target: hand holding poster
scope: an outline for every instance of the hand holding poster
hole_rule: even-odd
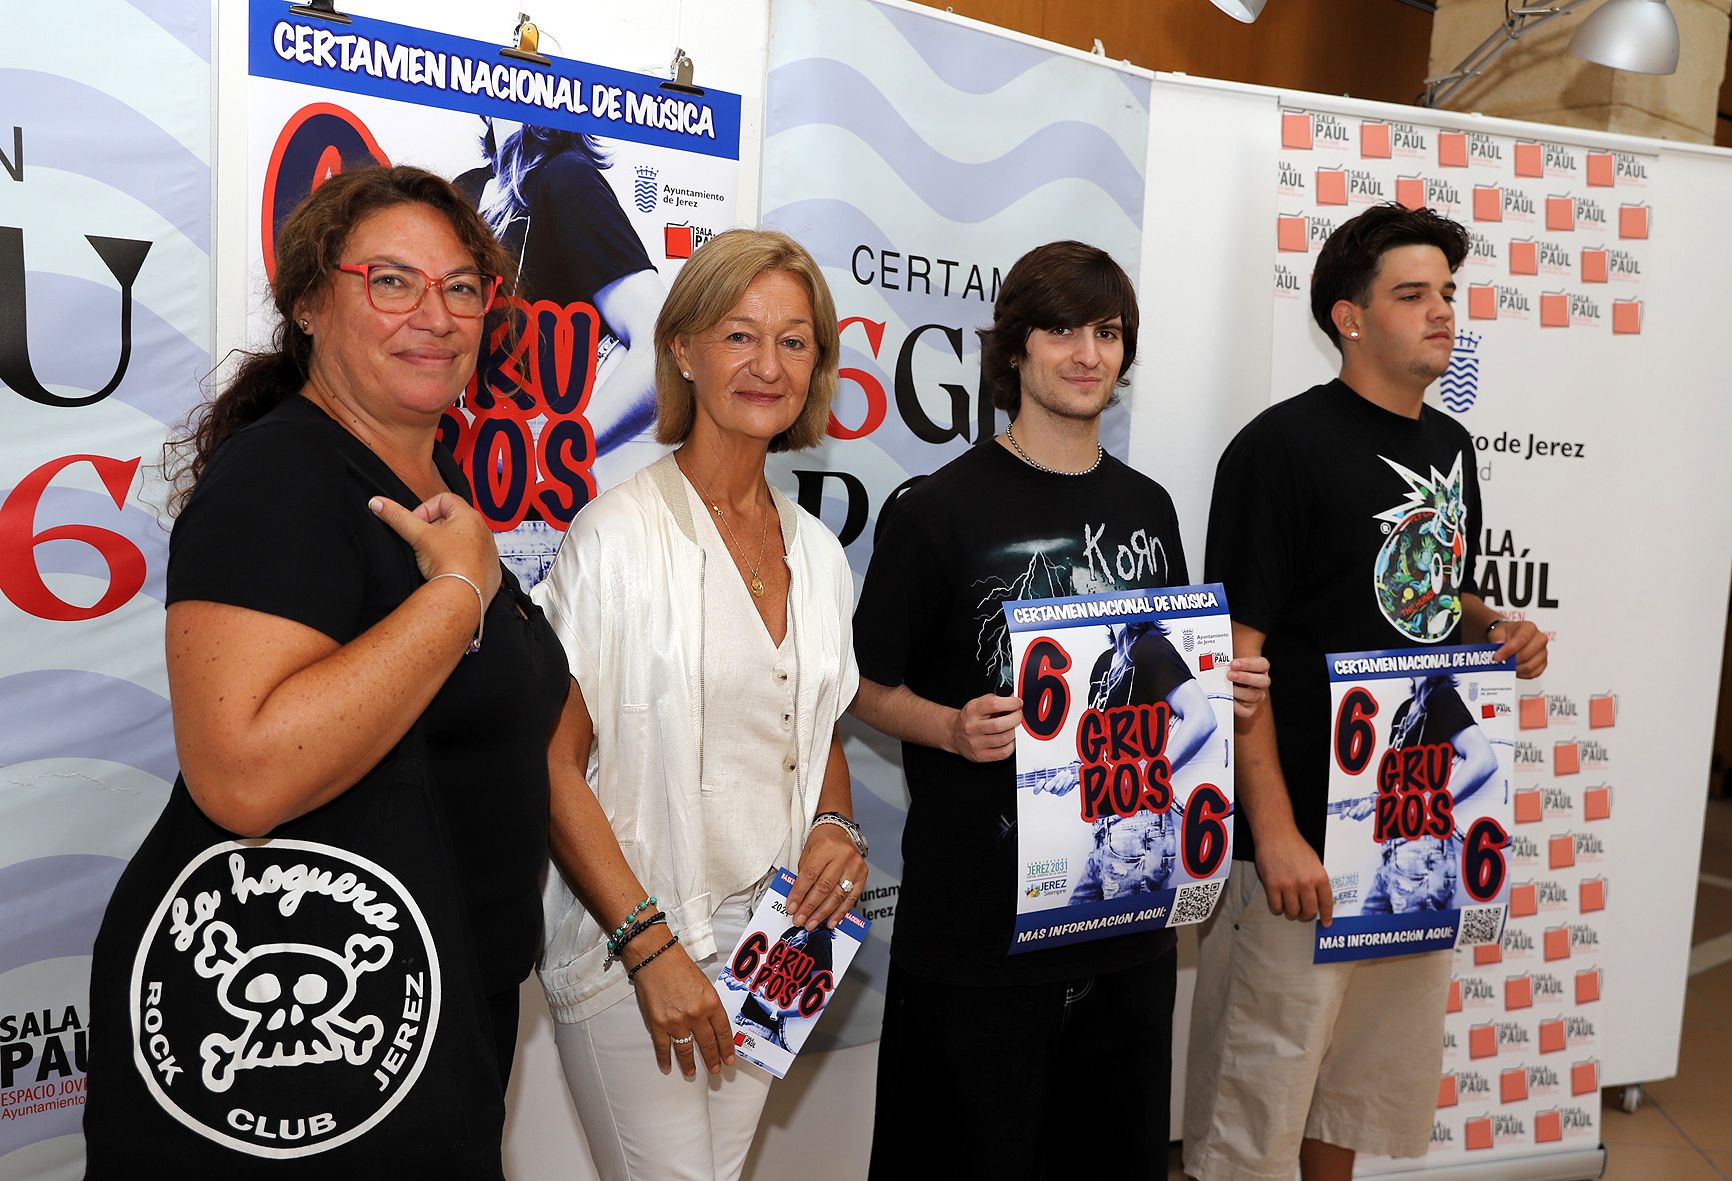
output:
[[[1335,894],[1333,922],[1317,926],[1316,963],[1369,958],[1497,942],[1501,938],[1509,889],[1506,849],[1509,842],[1515,692],[1513,660],[1494,661],[1495,645],[1329,654],[1333,748],[1324,862]]]
[[[735,1028],[734,1047],[738,1055],[783,1079],[872,925],[857,913],[849,910],[833,930],[822,925],[811,931],[794,925],[786,901],[796,878],[792,872],[781,867],[717,979],[716,988]]]
[[[1017,804],[1020,875],[1013,952],[1202,921],[1210,913],[1230,865],[1232,777],[1232,689],[1226,677],[1232,643],[1225,594],[1219,585],[1005,603],[1024,721],[1016,736]]]

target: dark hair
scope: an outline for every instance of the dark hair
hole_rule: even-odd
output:
[[[611,160],[597,140],[588,135],[551,127],[523,125],[499,142],[490,119],[481,139],[483,152],[493,169],[497,182],[497,192],[493,201],[480,213],[496,234],[502,236],[511,218],[529,207],[523,191],[523,185],[533,170],[546,160],[566,152],[575,152],[599,170],[610,166]]]
[[[280,227],[274,243],[275,269],[271,284],[272,302],[278,317],[268,349],[246,354],[237,371],[216,396],[194,412],[185,434],[165,445],[165,467],[171,474],[170,512],[179,512],[217,448],[238,430],[263,416],[307,383],[314,341],[294,322],[295,311],[328,285],[355,226],[371,214],[401,204],[420,203],[444,215],[483,273],[501,275],[500,296],[510,294],[515,282],[515,265],[465,198],[445,178],[412,166],[370,166],[334,174],[298,205]],[[505,316],[502,298],[489,314],[488,327]]]
[[[1138,312],[1135,290],[1127,274],[1104,250],[1071,239],[1038,246],[1018,259],[1005,278],[996,299],[992,326],[978,331],[981,344],[981,370],[995,406],[1016,418],[1021,402],[1020,376],[1012,363],[1025,357],[1028,335],[1036,329],[1070,328],[1117,318],[1122,324],[1123,358],[1117,386],[1129,385],[1127,374],[1136,355]]]
[[[1470,246],[1469,234],[1464,226],[1425,207],[1410,210],[1396,203],[1376,205],[1340,226],[1324,241],[1312,275],[1310,298],[1313,318],[1339,350],[1341,346],[1339,332],[1333,321],[1333,307],[1343,298],[1363,307],[1368,301],[1370,288],[1380,268],[1383,255],[1394,248],[1412,245],[1434,246],[1443,253],[1452,274],[1462,265]]]

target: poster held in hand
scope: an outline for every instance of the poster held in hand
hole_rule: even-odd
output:
[[[1332,700],[1332,748],[1324,861],[1335,896],[1332,925],[1317,924],[1315,963],[1352,960],[1494,943],[1501,939],[1509,896],[1508,850],[1512,813],[1512,766],[1516,702],[1513,659],[1495,660],[1495,645],[1330,654],[1327,658]]]
[[[1225,591],[1217,584],[1010,602],[1004,606],[1024,719],[1016,735],[1018,857],[1017,910],[1011,953],[1203,921],[1211,911],[1230,867],[1233,764],[1233,701],[1226,670],[1233,654]]]
[[[822,924],[810,932],[794,924],[786,902],[797,875],[785,868],[779,868],[741,938],[714,982],[733,1029],[733,1043],[736,1054],[782,1079],[826,1007],[872,925],[855,911],[849,910],[833,930]]]

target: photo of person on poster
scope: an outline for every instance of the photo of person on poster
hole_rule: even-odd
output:
[[[804,1040],[803,1028],[809,1028],[823,1010],[803,1015],[799,996],[792,1005],[784,1005],[770,999],[761,991],[748,992],[732,1022],[738,1029],[781,1049],[798,1051]],[[833,974],[836,962],[835,943],[837,931],[821,924],[810,931],[802,926],[789,926],[781,934],[774,945],[789,954],[797,954],[811,957],[811,973]],[[730,990],[747,991],[750,983],[725,970],[716,977]]]
[[[1454,752],[1448,784],[1456,808],[1481,789],[1498,770],[1498,761],[1487,738],[1462,702],[1455,677],[1445,674],[1411,678],[1411,694],[1393,714],[1389,750],[1403,750],[1448,742]],[[1463,904],[1457,896],[1463,822],[1458,810],[1454,833],[1448,837],[1392,838],[1379,845],[1379,863],[1361,908],[1361,913],[1398,914],[1429,910],[1447,910]],[[1351,820],[1370,815],[1371,800],[1346,814]]]
[[[564,306],[580,302],[594,307],[605,329],[598,359],[597,387],[607,381],[616,416],[596,424],[595,445],[598,457],[641,433],[654,414],[653,326],[667,288],[603,173],[611,164],[611,156],[596,136],[482,116],[480,145],[484,163],[459,175],[453,183],[471,199],[520,268],[523,298]]]
[[[1166,753],[1173,775],[1203,751],[1219,728],[1207,696],[1158,621],[1129,622],[1112,631],[1112,645],[1099,656],[1090,678],[1090,706],[1097,709],[1165,702],[1172,711]],[[1167,813],[1141,812],[1130,817],[1104,816],[1094,822],[1094,844],[1070,897],[1071,904],[1163,890],[1169,885],[1177,859],[1178,825],[1184,807],[1177,800]]]

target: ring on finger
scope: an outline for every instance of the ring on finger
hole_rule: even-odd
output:
[[[837,887],[837,891],[845,895],[853,891],[855,884],[851,879],[844,878],[839,883]]]
[[[689,1034],[684,1036],[670,1038],[672,1044],[683,1046],[692,1044],[695,1039],[693,1035]]]

